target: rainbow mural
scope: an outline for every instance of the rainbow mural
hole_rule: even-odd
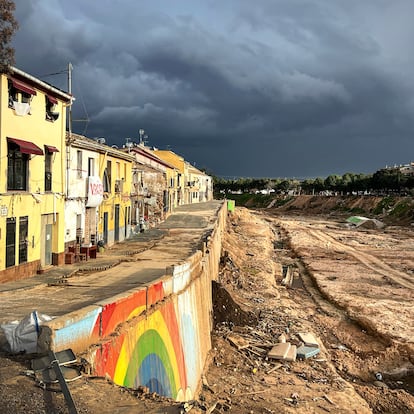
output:
[[[103,344],[95,354],[95,370],[97,375],[109,375],[116,384],[132,388],[140,386],[147,386],[151,392],[181,400],[188,398],[191,391],[187,385],[187,375],[183,347],[181,342],[179,329],[173,302],[168,302],[161,308],[142,320],[122,334]]]
[[[168,287],[169,280],[160,281],[136,291],[129,292],[128,296],[115,298],[107,303],[89,309],[78,319],[68,318],[64,325],[54,330],[54,344],[56,349],[74,345],[78,340],[91,342],[102,341],[92,356],[95,376],[109,376],[116,384],[131,388],[146,386],[153,392],[179,400],[187,400],[192,399],[200,377],[200,367],[204,365],[197,332],[198,312],[196,302],[197,293],[193,286],[189,286],[177,296],[165,297],[163,283]],[[183,278],[187,279],[190,267],[179,265],[173,277],[177,278],[176,285],[181,287]],[[121,330],[117,331],[121,325]]]
[[[187,400],[192,398],[199,381],[199,362],[198,358],[202,358],[199,351],[199,342],[196,329],[197,319],[196,292],[189,286],[178,296],[165,298],[163,286],[164,280],[134,292],[127,296],[101,306],[100,316],[95,321],[95,325],[91,331],[93,337],[99,337],[104,341],[94,353],[94,373],[99,376],[109,376],[116,384],[131,388],[146,386],[150,391],[179,400]],[[173,278],[179,279],[186,278],[190,272],[190,266],[176,266]],[[120,324],[124,328],[113,336]],[[155,309],[149,309],[153,304],[159,304]]]

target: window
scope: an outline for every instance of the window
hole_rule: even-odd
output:
[[[22,103],[26,103],[29,104],[31,100],[32,96],[30,94],[23,92],[21,92],[21,101]]]
[[[46,111],[46,120],[53,122],[57,120],[59,118],[59,114],[56,110],[56,106],[58,102],[56,98],[52,97],[53,96],[46,95],[45,97]]]
[[[30,114],[30,103],[34,95],[36,95],[36,91],[28,85],[22,82],[12,78],[8,79],[8,106],[15,110],[16,115],[24,116],[25,115]]]
[[[81,179],[82,177],[82,151],[78,150],[77,153],[77,178]]]
[[[19,264],[27,262],[28,258],[28,216],[24,216],[19,218]]]
[[[45,154],[45,161],[44,159],[45,165],[45,174],[44,191],[49,192],[52,190],[52,156],[53,156],[51,152],[46,151]]]
[[[60,151],[54,146],[48,145],[44,145],[45,151],[45,158],[44,162],[45,168],[45,174],[44,191],[52,191],[52,170],[53,154]]]
[[[20,147],[16,144],[12,142],[8,142],[8,160],[7,183],[7,190],[16,190],[27,191],[27,176],[29,155],[20,151]]]
[[[94,176],[95,162],[94,158],[88,158],[88,177]]]
[[[8,105],[10,108],[14,108],[14,102],[18,102],[19,100],[18,90],[15,88],[13,86],[10,80],[9,79],[8,86],[8,92],[9,96]]]
[[[121,178],[120,175],[120,170],[121,170],[120,166],[120,162],[116,162],[116,179],[120,179]]]
[[[7,218],[6,231],[6,268],[10,267],[15,265],[15,259],[16,227],[16,220],[13,216],[12,218]]]
[[[104,172],[103,182],[104,192],[111,192],[111,169],[112,165],[111,161],[107,161],[107,166]]]

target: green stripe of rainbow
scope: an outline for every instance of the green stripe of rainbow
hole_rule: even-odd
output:
[[[112,377],[115,383],[128,387],[135,387],[140,384],[140,380],[143,376],[156,379],[161,385],[164,390],[170,393],[169,397],[175,398],[186,393],[187,383],[185,360],[177,322],[175,309],[173,303],[166,303],[161,309],[157,310],[146,318],[138,322],[134,329],[130,329],[115,340],[123,342],[117,344],[112,341],[103,345],[97,360],[101,360],[97,374],[103,375],[107,373]],[[162,367],[156,365],[150,373],[147,366],[143,366],[143,362],[148,358],[154,360],[154,356]]]

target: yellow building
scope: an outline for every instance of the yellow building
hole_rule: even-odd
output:
[[[167,196],[168,200],[165,204],[168,206],[167,215],[173,212],[175,208],[179,205],[178,202],[179,198],[178,195],[180,191],[178,186],[180,174],[181,174],[177,168],[173,166],[168,164],[166,171],[167,185]]]
[[[131,200],[130,196],[131,192],[132,168],[135,157],[120,150],[102,144],[99,153],[99,175],[102,181],[103,189],[103,200],[99,208],[98,235],[99,239],[106,245],[110,245],[123,240],[129,236],[131,231]]]
[[[16,68],[10,68],[10,74],[0,74],[0,169],[1,173],[0,186],[0,282],[19,279],[30,276],[50,265],[59,265],[64,263],[64,211],[66,107],[72,103],[71,95]]]
[[[155,155],[175,167],[178,172],[169,172],[175,176],[170,177],[170,186],[175,189],[176,205],[182,205],[190,203],[190,190],[186,183],[188,175],[188,165],[182,157],[169,150],[164,150],[154,149],[153,152]]]

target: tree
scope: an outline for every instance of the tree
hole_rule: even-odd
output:
[[[316,192],[324,191],[325,189],[325,180],[321,177],[316,177],[314,181],[314,187]]]
[[[9,71],[9,67],[14,64],[14,48],[11,47],[10,44],[12,37],[18,28],[18,23],[15,19],[13,13],[15,9],[15,5],[14,1],[10,0],[0,0],[0,73],[5,73]]]
[[[340,176],[336,175],[329,175],[324,181],[325,188],[330,190],[332,191],[336,191],[338,190],[341,183],[342,179]]]

